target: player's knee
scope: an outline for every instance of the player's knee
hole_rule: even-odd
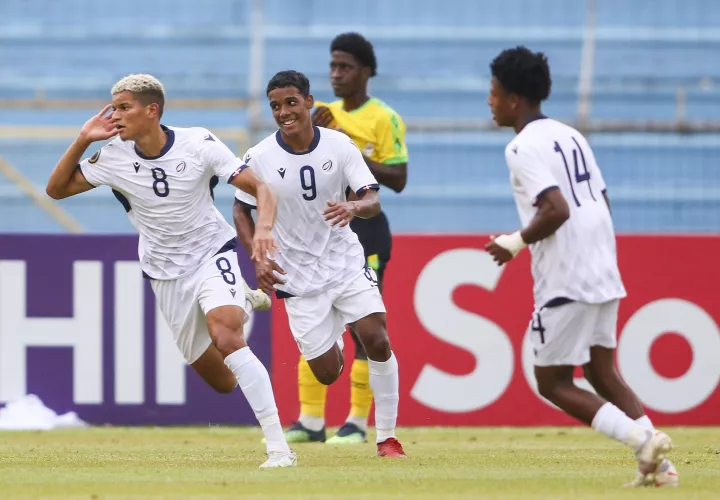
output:
[[[390,358],[391,352],[390,342],[386,330],[382,329],[370,335],[368,335],[364,338],[367,357],[372,360],[382,362],[386,361]]]
[[[220,353],[225,357],[242,348],[247,345],[243,334],[243,318],[238,316],[234,310],[225,310],[223,311],[214,309],[209,312],[207,316],[207,325],[210,336],[214,344]]]

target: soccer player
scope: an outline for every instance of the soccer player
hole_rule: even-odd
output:
[[[545,56],[522,47],[502,51],[490,64],[492,79],[488,102],[494,119],[500,127],[512,127],[517,134],[506,147],[505,154],[516,203],[523,229],[493,238],[485,247],[499,265],[505,264],[526,246],[530,245],[534,283],[535,310],[528,330],[535,352],[535,374],[540,394],[564,411],[601,433],[625,443],[635,452],[639,467],[637,477],[630,486],[652,485],[677,486],[678,474],[665,456],[673,444],[665,433],[655,430],[636,396],[616,371],[614,361],[619,300],[627,295],[617,266],[615,237],[606,187],[592,150],[587,141],[577,130],[541,114],[541,102],[549,97],[551,85],[550,70]],[[597,395],[579,388],[572,381],[575,366],[581,366]]]
[[[372,44],[358,33],[343,33],[331,42],[330,76],[335,95],[341,99],[325,105],[317,102],[313,118],[314,125],[341,130],[351,138],[363,153],[363,159],[378,182],[398,193],[404,189],[406,183],[408,154],[405,142],[405,126],[400,116],[382,101],[368,95],[368,80],[376,75],[377,63]],[[289,442],[325,442],[332,444],[367,443],[368,418],[372,403],[372,393],[370,387],[367,354],[351,326],[351,336],[355,344],[355,355],[350,374],[351,384],[350,410],[345,423],[336,434],[326,441],[325,414],[327,387],[315,378],[305,358],[301,355],[298,366],[298,383],[300,403],[299,419],[285,433]],[[391,254],[392,241],[387,216],[382,211],[376,216],[368,219],[352,218],[350,228],[356,233],[363,248],[368,265],[376,271],[379,289],[382,294],[384,273]],[[348,200],[356,199],[355,194],[349,191]]]
[[[406,457],[403,448],[395,437],[399,392],[398,363],[392,351],[386,329],[385,307],[379,291],[376,273],[366,263],[362,246],[348,224],[353,217],[370,218],[381,212],[377,191],[379,186],[357,147],[348,136],[334,130],[313,126],[310,113],[314,103],[308,79],[300,72],[283,70],[269,81],[266,91],[272,112],[279,129],[247,152],[244,158],[245,164],[278,195],[277,223],[273,230],[279,249],[276,261],[258,263],[256,273],[262,289],[270,293],[275,287],[277,297],[284,299],[292,333],[315,378],[325,385],[333,384],[343,370],[342,336],[346,325],[352,325],[368,355],[369,383],[375,396],[375,414],[377,434],[377,455],[391,457]],[[248,250],[255,230],[251,213],[258,200],[246,191],[237,190],[233,213],[238,236]],[[357,200],[344,200],[347,187],[357,194]]]
[[[212,388],[221,393],[230,393],[239,384],[261,426],[266,439],[268,458],[260,467],[271,468],[296,466],[296,456],[289,448],[283,433],[268,372],[244,341],[243,327],[251,307],[269,308],[269,298],[263,293],[247,291],[234,251],[236,244],[235,232],[215,207],[211,190],[221,177],[259,201],[259,225],[252,242],[251,255],[260,264],[275,245],[272,232],[278,202],[268,186],[244,166],[228,148],[206,129],[169,127],[161,124],[165,97],[163,85],[151,75],[129,75],[116,83],[111,90],[112,103],[86,122],[51,174],[47,186],[48,195],[56,199],[68,198],[102,185],[110,186],[114,195],[121,203],[139,234],[139,258],[144,277],[149,279],[162,313],[174,336],[176,344],[187,361]],[[80,160],[91,143],[114,138],[88,159]]]

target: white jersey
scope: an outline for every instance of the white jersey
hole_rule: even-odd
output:
[[[324,220],[323,212],[327,207],[327,201],[345,202],[347,187],[358,193],[368,189],[379,189],[379,185],[370,171],[357,147],[347,135],[330,129],[314,127],[315,137],[308,152],[299,154],[294,152],[284,143],[279,130],[246,152],[244,163],[273,190],[278,200],[278,210],[273,235],[281,251],[277,256],[277,262],[286,272],[286,284],[276,286],[279,291],[295,296],[307,296],[319,293],[346,282],[357,275],[365,265],[364,251],[355,233],[347,226],[340,228]],[[238,189],[235,198],[244,204],[256,207],[256,199]]]
[[[111,187],[115,196],[123,205],[131,222],[139,233],[139,261],[145,277],[161,280],[175,279],[195,271],[235,237],[235,232],[214,205],[212,190],[219,178],[230,179],[242,164],[226,146],[204,128],[179,128],[162,126],[168,136],[166,144],[158,157],[147,157],[137,152],[134,141],[126,141],[116,138],[104,146],[92,157],[81,162],[79,167],[88,182],[94,186],[107,185]]]
[[[570,217],[552,236],[530,245],[535,302],[538,309],[554,298],[565,298],[588,303],[601,303],[627,296],[617,265],[615,233],[611,216],[603,195],[606,187],[592,150],[583,135],[573,128],[552,119],[540,118],[529,123],[506,147],[505,153],[516,203],[522,225],[526,227],[537,213],[536,202],[539,196],[550,189],[559,188],[569,205]]]

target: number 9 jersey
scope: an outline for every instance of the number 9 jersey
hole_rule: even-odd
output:
[[[528,123],[506,147],[505,154],[516,203],[522,226],[526,227],[537,213],[537,200],[550,189],[560,189],[569,207],[570,217],[553,235],[531,245],[535,303],[538,309],[557,297],[594,304],[602,303],[625,297],[626,293],[620,275],[617,263],[615,235],[611,215],[603,195],[606,186],[589,144],[580,132],[556,120],[541,117]]]
[[[86,180],[93,186],[108,185],[125,209],[131,222],[139,234],[139,261],[145,277],[160,280],[171,280],[193,273],[235,237],[235,232],[214,205],[212,189],[221,179],[227,180],[241,164],[233,152],[204,128],[182,128],[162,126],[167,136],[167,142],[158,157],[147,157],[136,150],[134,142],[116,138],[104,146],[90,158],[83,160],[79,166]]]
[[[286,284],[277,286],[279,291],[298,297],[317,294],[344,283],[361,272],[365,264],[364,251],[356,235],[349,227],[332,226],[324,218],[323,211],[328,208],[327,201],[346,202],[346,188],[360,194],[369,189],[378,190],[379,186],[352,140],[344,134],[330,129],[314,127],[314,138],[308,151],[297,154],[285,143],[279,130],[249,150],[243,158],[244,163],[273,190],[278,200],[278,210],[273,235],[281,250],[276,261],[286,272]],[[254,208],[258,202],[250,195],[237,189],[236,200],[240,203]]]

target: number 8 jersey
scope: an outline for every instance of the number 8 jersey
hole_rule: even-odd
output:
[[[505,154],[516,203],[522,226],[526,227],[537,213],[537,199],[549,189],[560,189],[569,207],[570,217],[554,234],[530,246],[534,284],[535,306],[539,308],[556,298],[565,298],[588,303],[601,303],[627,296],[617,266],[615,235],[611,216],[603,195],[606,186],[589,144],[578,131],[558,121],[542,117],[528,123],[506,147]]]
[[[304,153],[295,153],[283,140],[279,130],[249,150],[244,157],[244,163],[273,190],[278,200],[278,210],[273,235],[281,251],[277,256],[277,262],[286,272],[286,283],[277,287],[281,291],[294,296],[306,296],[320,293],[347,281],[362,272],[365,262],[363,249],[355,233],[347,226],[340,228],[324,220],[323,212],[328,206],[327,201],[346,202],[346,189],[349,188],[359,194],[369,189],[379,189],[379,185],[370,171],[357,147],[347,135],[330,129],[314,127],[314,138],[308,151]],[[245,192],[236,190],[236,199],[245,206],[256,207],[256,200]]]
[[[160,280],[175,279],[194,272],[234,238],[235,232],[214,205],[212,190],[219,178],[229,179],[242,164],[227,147],[204,128],[180,128],[162,126],[168,138],[166,144],[158,157],[146,157],[136,150],[134,142],[116,138],[104,146],[92,157],[81,162],[79,167],[88,182],[94,186],[108,185],[125,209],[131,222],[139,234],[139,260],[145,277]]]

